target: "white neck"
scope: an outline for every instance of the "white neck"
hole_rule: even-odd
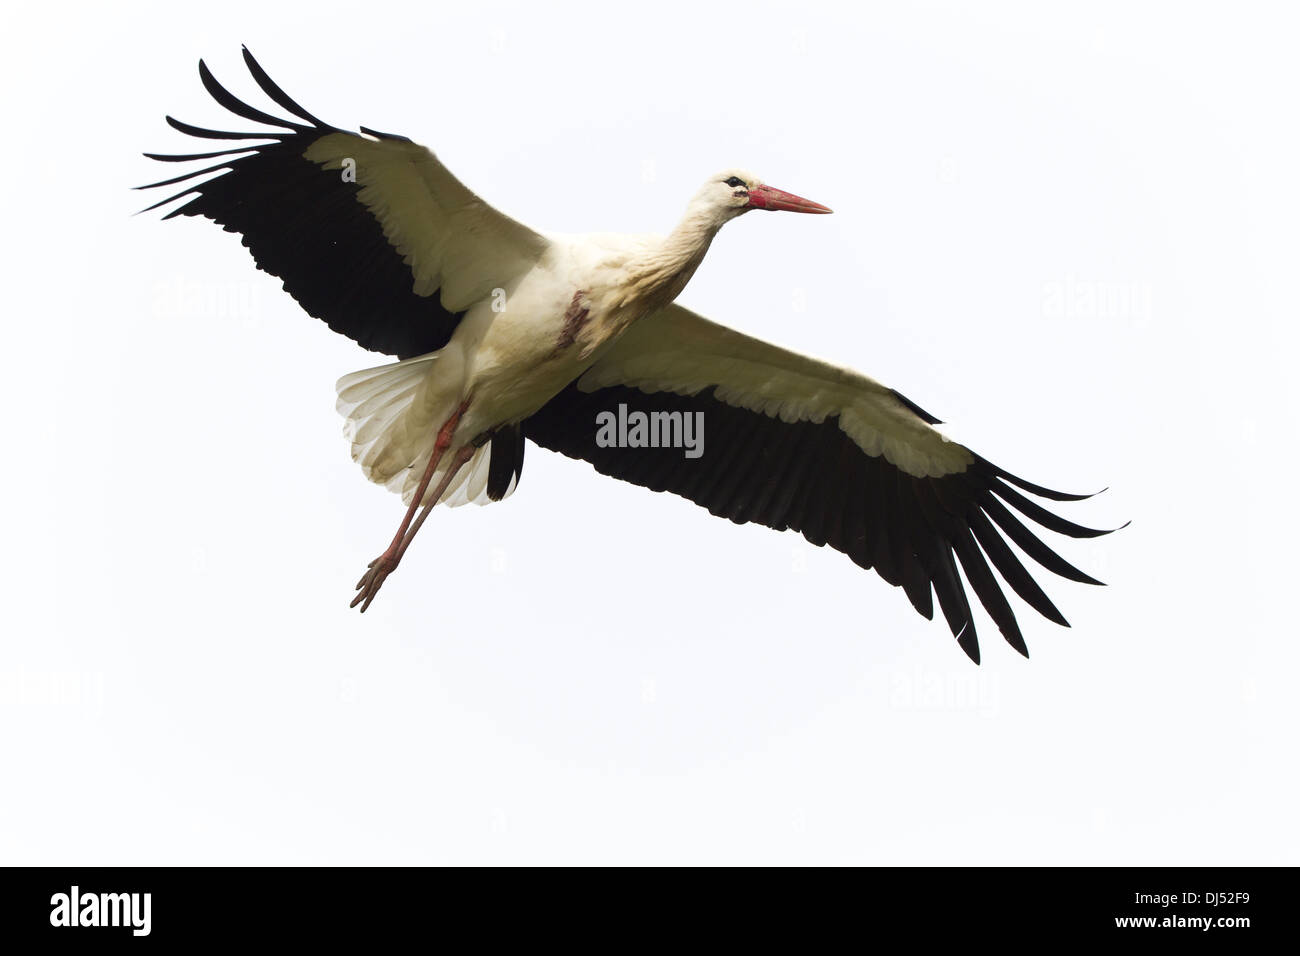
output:
[[[691,203],[679,224],[665,237],[644,253],[628,263],[624,303],[640,300],[655,308],[671,302],[683,289],[698,267],[721,226],[734,216],[698,200]]]

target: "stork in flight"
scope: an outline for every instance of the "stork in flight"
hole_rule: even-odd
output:
[[[1008,544],[1008,539],[1046,569],[1077,582],[1099,584],[1044,544],[1016,514],[1075,539],[1108,533],[1061,519],[1021,492],[1058,501],[1085,499],[1026,482],[940,434],[934,418],[901,394],[853,371],[790,352],[709,321],[674,303],[724,224],[754,209],[826,214],[831,209],[767,185],[751,172],[730,169],[707,179],[669,235],[545,236],[492,209],[452,175],[430,151],[406,138],[362,128],[357,134],[322,123],[276,85],[245,47],[243,59],[260,89],[294,120],[272,115],[234,98],[199,61],[201,82],[221,107],[272,131],[222,132],[167,119],[176,130],[203,139],[262,142],[213,152],[145,156],[165,162],[218,159],[216,164],[140,188],[185,184],[183,191],[147,208],[187,199],[164,216],[203,216],[241,235],[260,269],[278,277],[304,310],[364,347],[400,360],[340,378],[337,403],[353,453],[367,478],[401,494],[407,508],[396,534],[358,583],[352,605],[366,611],[436,503],[495,502],[512,493],[521,475],[526,440],[592,464],[601,473],[690,499],[717,516],[801,532],[813,545],[829,545],[904,591],[918,612],[932,619],[934,597],[964,653],[979,662],[976,627],[957,565],[1009,644],[1028,656],[1015,613],[990,567],[1030,606],[1057,624],[1068,624]],[[598,440],[597,420],[614,411],[704,416],[708,443],[698,458],[667,447],[617,447]]]

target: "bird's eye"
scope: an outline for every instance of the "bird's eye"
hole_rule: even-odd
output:
[[[739,187],[747,185],[743,180],[736,176],[733,176],[724,181],[727,186],[734,187]]]

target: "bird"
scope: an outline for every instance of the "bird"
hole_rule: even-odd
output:
[[[675,303],[724,225],[754,210],[824,215],[832,209],[772,186],[744,168],[709,176],[669,233],[558,235],[533,230],[482,201],[424,147],[404,136],[365,128],[351,131],[322,122],[283,91],[244,46],[242,58],[255,84],[284,116],[262,110],[233,96],[199,60],[200,82],[221,108],[261,128],[239,132],[202,128],[166,116],[167,124],[190,137],[238,144],[211,152],[143,155],[163,163],[217,162],[137,189],[183,187],[141,213],[177,202],[162,218],[201,217],[241,235],[258,268],[278,278],[304,311],[365,348],[396,360],[341,377],[336,402],[354,458],[368,479],[400,494],[406,508],[393,539],[356,584],[350,606],[366,611],[436,505],[499,502],[517,489],[528,443],[590,463],[598,473],[693,501],[717,517],[801,533],[814,546],[829,546],[902,591],[918,613],[933,621],[936,603],[961,651],[978,665],[980,650],[967,584],[1009,645],[1027,658],[1028,647],[1002,582],[1035,612],[1058,625],[1070,625],[1010,545],[1053,574],[1083,584],[1102,584],[1061,557],[1025,521],[1076,540],[1111,533],[1066,520],[1034,499],[1078,501],[1092,496],[1060,492],[1029,482],[991,463],[935,428],[942,422],[903,394],[855,371],[783,349],[705,318]],[[695,422],[701,425],[699,448],[682,450]]]

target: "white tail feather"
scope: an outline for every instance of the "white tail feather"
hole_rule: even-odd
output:
[[[429,415],[426,408],[411,409],[421,395],[432,363],[438,359],[438,352],[392,364],[355,372],[338,379],[336,409],[345,417],[344,434],[351,444],[352,456],[368,479],[402,496],[408,506],[415,494],[434,447],[437,428],[451,413],[450,407],[443,416]],[[490,502],[486,492],[490,463],[490,443],[477,450],[449,484],[439,503],[455,507],[471,502],[482,505]],[[425,498],[439,484],[446,471],[445,464],[432,475]]]

